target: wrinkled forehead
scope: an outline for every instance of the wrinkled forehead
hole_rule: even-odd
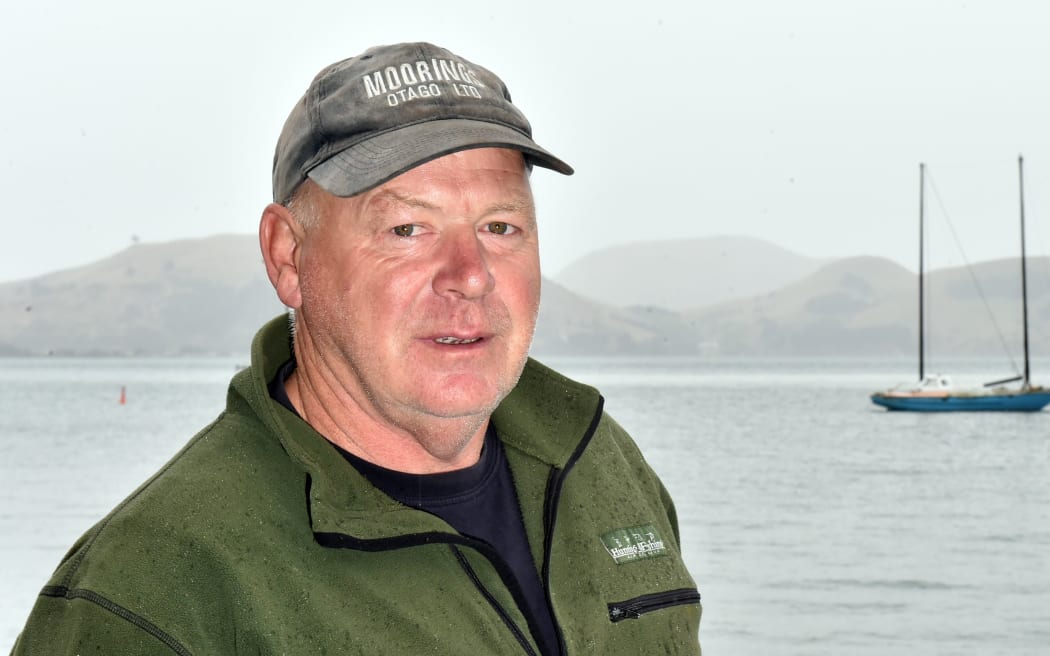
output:
[[[521,152],[500,148],[489,148],[455,153],[424,163],[373,189],[345,199],[363,207],[401,207],[409,209],[433,210],[446,209],[473,213],[510,212],[533,213],[534,205],[528,169]]]
[[[516,160],[494,162],[500,166],[456,167],[436,163],[431,167],[419,167],[393,179],[389,182],[356,197],[360,207],[379,211],[424,211],[447,212],[472,216],[486,216],[496,214],[519,214],[534,218],[535,210],[529,176],[522,156],[518,155]]]
[[[525,187],[531,187],[529,182],[533,168],[532,163],[518,150],[499,147],[480,147],[451,153],[427,161],[384,183],[353,196],[341,197],[345,200],[368,197],[381,190],[386,190],[397,187],[418,187],[422,182],[421,178],[433,178],[441,174],[451,176],[455,174],[457,168],[466,168],[460,162],[470,162],[475,170],[487,169],[494,170],[502,169],[523,177]],[[295,199],[309,196],[320,195],[340,197],[328,191],[314,181],[308,178],[296,188],[290,199],[289,204],[293,203]]]

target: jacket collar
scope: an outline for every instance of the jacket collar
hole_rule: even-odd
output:
[[[264,423],[270,433],[277,436],[288,456],[308,477],[306,505],[315,534],[341,534],[363,542],[396,540],[408,535],[424,536],[452,531],[447,524],[430,514],[406,507],[376,489],[340,455],[324,437],[269,396],[268,383],[292,354],[289,318],[283,314],[264,325],[253,339],[250,368],[238,373],[231,383],[227,410],[232,413],[248,412]],[[552,467],[563,468],[586,433],[601,403],[597,390],[570,380],[530,358],[517,385],[492,415],[492,421],[503,442]]]

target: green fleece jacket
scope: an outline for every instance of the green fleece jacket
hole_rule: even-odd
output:
[[[162,469],[75,544],[42,592],[12,653],[22,655],[255,654],[301,656],[316,654],[538,654],[537,646],[500,560],[485,543],[458,533],[437,517],[402,505],[373,488],[319,433],[270,398],[266,384],[290,355],[287,318],[280,317],[263,327],[253,343],[251,367],[232,378],[225,410]],[[699,594],[682,561],[672,501],[628,435],[603,412],[600,394],[530,360],[518,385],[492,416],[511,468],[531,552],[539,568],[566,655],[698,654]]]

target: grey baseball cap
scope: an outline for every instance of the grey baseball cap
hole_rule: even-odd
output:
[[[527,162],[571,176],[573,168],[533,142],[530,122],[512,102],[506,86],[494,73],[430,43],[406,43],[373,47],[362,54],[328,66],[316,76],[287,119],[277,144],[273,169],[273,201],[286,204],[300,184],[309,178],[331,194],[347,197],[369,190],[419,165],[452,152],[481,147],[503,147],[522,151]]]

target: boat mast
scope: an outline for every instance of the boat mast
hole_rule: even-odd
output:
[[[925,352],[924,337],[925,333],[924,316],[924,235],[925,231],[924,224],[924,191],[925,163],[920,163],[919,243],[918,292],[919,309],[918,316],[918,350],[919,381],[924,380],[924,360]]]
[[[1030,378],[1029,340],[1028,331],[1027,286],[1026,248],[1025,237],[1024,177],[1023,172],[1023,157],[1018,155],[1020,195],[1021,255],[1022,308],[1024,356],[1024,367],[1023,388],[1029,388]]]

